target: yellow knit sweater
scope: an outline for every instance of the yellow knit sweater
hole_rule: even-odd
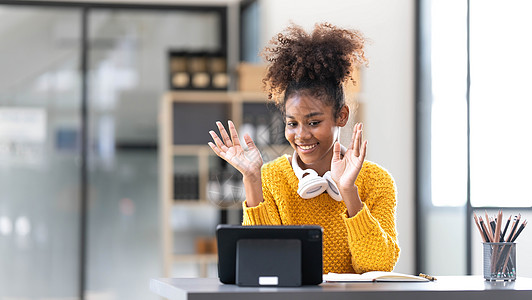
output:
[[[287,155],[278,158],[262,167],[262,184],[264,201],[255,207],[248,208],[245,201],[244,206],[243,225],[291,225],[314,224],[322,226],[324,230],[323,247],[323,273],[333,272],[340,273],[361,273],[374,270],[391,271],[397,262],[400,250],[398,244],[395,222],[396,194],[395,184],[390,174],[377,164],[365,161],[356,181],[360,197],[363,203],[363,209],[349,219],[344,202],[335,201],[326,192],[312,199],[303,199],[297,194],[298,180],[291,166]]]

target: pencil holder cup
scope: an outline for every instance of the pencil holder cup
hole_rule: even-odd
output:
[[[484,278],[490,281],[499,280],[503,280],[507,281],[516,279],[516,244],[513,242],[498,242],[500,243],[485,242],[483,245],[483,270]]]

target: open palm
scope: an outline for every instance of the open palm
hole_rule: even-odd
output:
[[[215,143],[209,142],[208,144],[215,153],[234,167],[245,176],[250,175],[260,175],[260,171],[263,161],[260,153],[249,135],[245,134],[244,139],[248,148],[248,152],[244,150],[240,143],[239,137],[235,127],[232,121],[228,121],[228,125],[230,134],[229,136],[221,122],[216,123],[220,133],[221,138],[213,131],[209,132]]]
[[[341,158],[341,145],[337,142],[334,144],[333,157],[331,163],[331,175],[340,190],[352,188],[363,165],[366,154],[367,141],[362,142],[362,123],[357,123],[354,127],[352,140],[347,150]]]

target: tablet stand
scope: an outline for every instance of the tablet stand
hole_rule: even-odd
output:
[[[240,286],[301,286],[302,282],[301,253],[301,242],[297,239],[242,239],[237,242],[236,263],[236,283]]]

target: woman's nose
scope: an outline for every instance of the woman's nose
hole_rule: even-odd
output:
[[[296,138],[305,139],[309,137],[310,137],[310,132],[306,126],[299,126],[296,131]]]

